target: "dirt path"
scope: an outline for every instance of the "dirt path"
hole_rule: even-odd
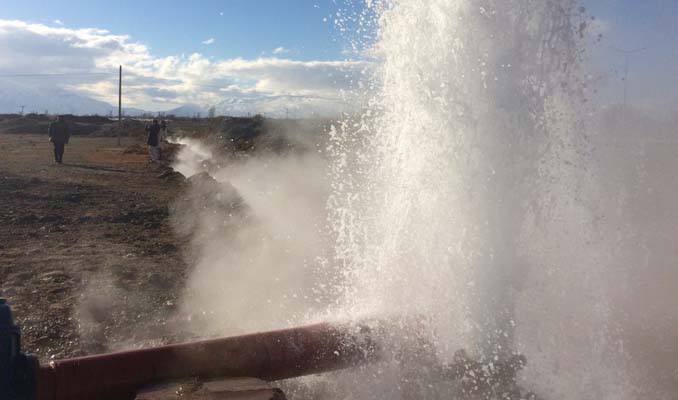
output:
[[[170,335],[165,323],[176,308],[177,297],[185,279],[186,265],[181,255],[181,245],[173,234],[168,217],[168,206],[181,190],[180,185],[158,178],[158,167],[148,164],[146,154],[124,154],[122,149],[132,144],[134,139],[125,138],[121,148],[116,146],[116,138],[74,137],[66,149],[63,165],[53,164],[51,146],[44,135],[0,135],[0,273],[0,296],[8,298],[15,312],[16,322],[22,326],[25,348],[44,360],[165,342]]]

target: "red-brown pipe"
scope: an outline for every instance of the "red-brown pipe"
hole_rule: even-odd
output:
[[[345,368],[368,361],[375,355],[375,342],[369,337],[369,328],[358,326],[336,326],[323,323],[302,327],[261,333],[101,355],[82,357],[52,362],[39,368],[37,395],[37,400],[69,400],[114,398],[118,399],[133,398],[134,392],[144,385],[154,382],[190,377],[255,377],[266,380],[278,380]]]

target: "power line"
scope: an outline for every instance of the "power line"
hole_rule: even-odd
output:
[[[626,110],[627,104],[627,88],[628,82],[629,64],[629,60],[630,56],[645,50],[647,50],[647,47],[641,47],[630,49],[624,49],[618,48],[614,46],[609,46],[612,50],[620,53],[624,55],[625,60],[624,67],[624,76],[623,80],[624,84],[623,91],[623,109]]]
[[[44,73],[22,74],[0,74],[0,77],[50,77],[55,76],[53,77],[64,76],[101,76],[108,75],[113,76],[116,74],[113,72],[88,72],[90,73],[82,72],[72,73]]]

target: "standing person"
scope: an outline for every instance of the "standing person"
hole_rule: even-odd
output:
[[[69,142],[70,134],[68,126],[63,116],[57,115],[56,120],[49,125],[48,131],[49,139],[52,143],[54,147],[54,154],[55,162],[61,164],[63,160],[63,156],[66,144]]]
[[[151,125],[147,126],[146,130],[148,134],[147,139],[147,143],[149,147],[150,162],[160,162],[160,132],[161,128],[157,120],[154,119]]]
[[[160,142],[166,141],[168,130],[167,122],[164,120],[162,120],[160,124],[161,130]]]
[[[159,147],[158,148],[160,153],[159,154],[159,159],[163,160],[162,159],[162,142],[166,142],[168,133],[168,128],[166,120],[161,120],[160,127],[161,128],[160,133]]]

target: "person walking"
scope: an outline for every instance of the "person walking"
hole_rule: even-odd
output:
[[[54,147],[54,153],[55,163],[61,164],[63,161],[63,156],[66,144],[68,144],[70,138],[70,134],[68,126],[63,116],[58,115],[55,121],[50,124],[48,130],[49,139]]]
[[[147,126],[146,130],[148,134],[147,139],[147,143],[149,147],[150,162],[160,162],[160,132],[161,128],[157,120],[154,119],[151,125]]]

